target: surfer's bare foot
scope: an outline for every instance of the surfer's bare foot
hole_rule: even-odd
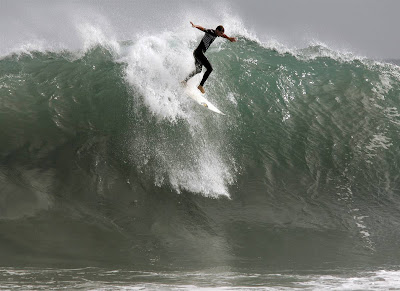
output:
[[[181,80],[181,85],[184,87],[188,86],[187,85],[187,83],[184,79],[182,82]]]
[[[202,87],[204,86],[199,85],[198,88],[201,92],[202,93],[204,94],[205,92],[204,88]]]

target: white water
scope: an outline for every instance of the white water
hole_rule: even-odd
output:
[[[345,270],[337,274],[328,274],[324,275],[314,274],[303,275],[299,274],[275,273],[269,274],[232,272],[215,270],[191,272],[149,272],[114,270],[107,270],[95,268],[69,269],[29,269],[1,268],[0,273],[0,290],[52,290],[69,289],[100,290],[182,290],[302,290],[398,290],[400,286],[400,272],[396,270],[357,271]]]

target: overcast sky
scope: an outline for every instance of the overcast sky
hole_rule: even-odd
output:
[[[0,0],[0,52],[4,52],[18,44],[37,38],[51,42],[73,43],[74,38],[72,28],[74,20],[73,15],[82,15],[90,21],[105,23],[121,38],[126,39],[134,33],[146,31],[166,30],[180,24],[185,15],[197,23],[207,27],[207,23],[201,23],[207,16],[218,21],[222,13],[240,18],[247,29],[256,33],[259,39],[266,41],[272,38],[290,47],[305,47],[312,41],[320,41],[335,49],[350,51],[356,54],[373,58],[400,58],[400,35],[398,31],[400,27],[400,0],[234,0],[228,1],[192,0],[117,0],[113,1],[105,0],[68,1],[50,0],[25,1],[11,0]]]
[[[262,36],[268,37],[268,34],[276,35],[286,42],[296,44],[312,38],[338,47],[348,48],[356,52],[374,57],[393,58],[400,58],[400,35],[399,31],[400,25],[400,0],[275,0],[265,0],[259,1],[248,0],[244,1],[235,1],[248,25],[254,27],[258,34],[263,34],[264,29],[267,33]]]

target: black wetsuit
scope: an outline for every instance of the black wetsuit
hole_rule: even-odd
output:
[[[195,60],[195,70],[191,73],[189,75],[185,80],[186,81],[188,80],[195,75],[201,72],[203,65],[206,69],[206,73],[205,71],[202,81],[200,83],[201,86],[203,86],[208,77],[212,71],[213,69],[210,63],[204,54],[214,40],[216,39],[217,35],[214,29],[206,29],[204,30],[205,34],[203,38],[197,48],[195,49],[193,53]]]

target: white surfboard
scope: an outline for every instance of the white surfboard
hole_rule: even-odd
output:
[[[191,98],[204,107],[214,112],[218,113],[222,115],[226,115],[220,111],[220,110],[204,97],[204,96],[198,89],[198,88],[190,86],[187,86],[184,90],[185,94],[186,94]]]

